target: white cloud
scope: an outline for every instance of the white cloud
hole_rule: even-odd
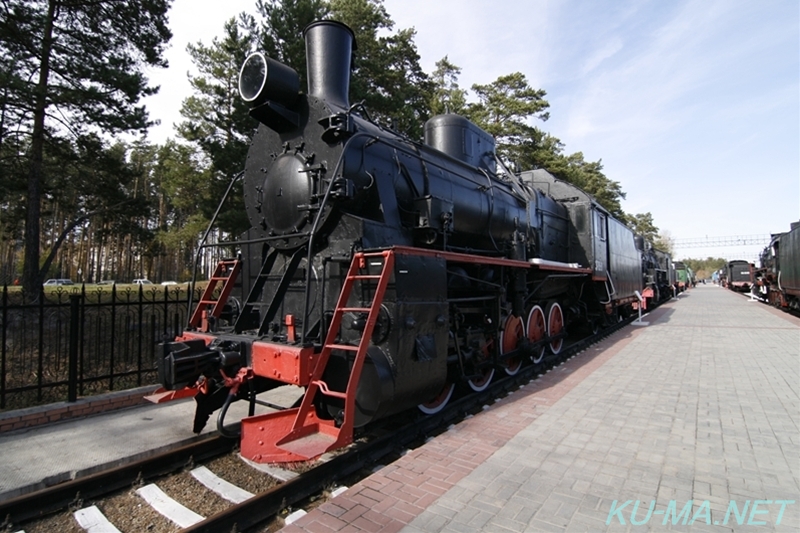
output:
[[[617,36],[614,36],[606,43],[592,53],[585,61],[581,69],[581,75],[588,75],[607,59],[614,56],[616,54],[623,48],[623,43],[621,38]]]

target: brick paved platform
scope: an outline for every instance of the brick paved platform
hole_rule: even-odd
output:
[[[400,459],[281,530],[288,533],[341,531],[422,532],[623,531],[800,531],[800,320],[715,286],[701,286],[651,313],[647,328],[628,327]]]

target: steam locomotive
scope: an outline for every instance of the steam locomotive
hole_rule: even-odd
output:
[[[675,279],[675,285],[677,292],[683,292],[693,287],[696,281],[694,271],[682,261],[675,261],[673,264]]]
[[[791,224],[790,231],[772,235],[771,242],[760,254],[760,268],[755,271],[755,280],[752,293],[759,296],[768,303],[779,308],[789,309],[795,312],[800,312],[800,221]]]
[[[304,30],[308,68],[308,94],[300,93],[297,71],[258,52],[248,57],[240,72],[240,93],[260,124],[252,140],[244,170],[244,201],[252,227],[239,242],[240,256],[220,263],[181,337],[164,344],[158,372],[164,388],[197,387],[195,430],[200,431],[213,411],[221,409],[220,422],[231,401],[253,398],[259,392],[291,383],[306,390],[296,407],[241,420],[241,455],[258,462],[301,461],[351,443],[355,428],[414,407],[431,414],[441,410],[456,390],[484,390],[498,372],[514,375],[524,363],[542,364],[546,354],[559,354],[569,333],[594,332],[639,308],[671,296],[675,273],[668,255],[652,250],[585,192],[539,169],[512,174],[495,154],[494,138],[465,118],[455,115],[435,116],[424,125],[424,142],[417,142],[372,121],[362,104],[350,105],[347,97],[355,35],[346,25],[328,20],[313,23]]]
[[[754,277],[754,272],[753,265],[744,260],[734,260],[728,262],[725,267],[726,269],[726,274],[725,278],[727,287],[738,292],[750,292],[753,285]]]

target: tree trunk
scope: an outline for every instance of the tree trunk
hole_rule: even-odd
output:
[[[41,290],[44,273],[39,267],[40,253],[40,228],[42,181],[42,167],[45,132],[45,117],[48,95],[48,83],[53,37],[52,37],[57,0],[50,0],[44,27],[41,52],[39,78],[36,88],[33,128],[31,142],[31,164],[29,173],[25,235],[25,256],[23,270],[23,288],[27,299],[32,300],[38,296]]]

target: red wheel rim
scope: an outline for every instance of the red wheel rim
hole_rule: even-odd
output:
[[[524,328],[522,319],[511,315],[506,320],[505,325],[500,334],[500,343],[501,355],[514,350],[518,347],[520,339],[524,337]],[[522,364],[522,358],[517,356],[505,360],[504,365],[505,372],[509,375],[513,375],[517,374]]]
[[[418,405],[418,409],[425,414],[435,414],[442,410],[447,404],[452,395],[455,385],[454,383],[446,383],[437,396],[428,402]]]
[[[495,369],[490,366],[485,366],[481,372],[479,377],[468,380],[467,383],[472,390],[476,392],[480,392],[486,389],[490,383],[494,375]],[[482,354],[480,360],[476,362],[479,366],[491,358],[493,351],[493,340],[489,340],[481,349]]]
[[[476,392],[480,392],[486,389],[491,382],[495,372],[494,368],[485,368],[482,373],[481,377],[473,379],[468,380],[468,384],[471,389]]]
[[[531,310],[528,317],[527,337],[530,342],[534,343],[540,341],[546,337],[546,325],[544,312],[540,306],[536,305]],[[546,346],[542,345],[537,348],[532,358],[533,362],[537,364],[541,362],[543,358]]]
[[[548,336],[553,336],[562,332],[564,328],[563,314],[560,305],[555,302],[550,305],[548,313]],[[563,338],[561,338],[550,342],[550,349],[553,354],[557,354],[560,352],[563,345]]]

